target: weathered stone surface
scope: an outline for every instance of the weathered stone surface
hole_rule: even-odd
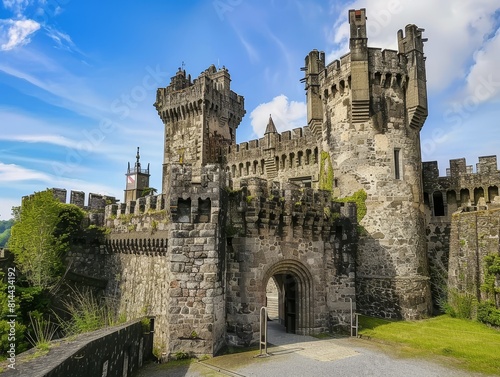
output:
[[[278,318],[289,330],[303,335],[337,329],[350,323],[351,304],[354,311],[386,318],[417,319],[430,314],[430,276],[435,300],[439,297],[440,274],[447,270],[449,242],[456,246],[448,267],[456,275],[463,271],[463,262],[474,254],[456,247],[459,238],[470,245],[480,237],[465,213],[458,223],[466,233],[459,233],[450,225],[452,212],[471,203],[478,209],[495,206],[500,178],[494,156],[480,157],[479,172],[473,175],[462,160],[453,160],[448,178],[439,177],[436,163],[420,163],[420,130],[428,113],[422,31],[412,24],[398,34],[398,52],[368,47],[365,10],[349,11],[351,30],[350,52],[325,67],[325,54],[313,49],[305,59],[305,83],[307,94],[307,126],[279,133],[270,117],[264,137],[236,145],[236,130],[245,112],[243,97],[231,91],[229,70],[210,67],[194,80],[180,69],[167,87],[158,89],[155,107],[165,127],[162,194],[108,205],[101,220],[110,232],[101,246],[74,251],[71,256],[75,270],[108,282],[105,293],[129,319],[147,314],[156,316],[155,343],[168,358],[179,351],[197,354],[216,354],[224,344],[247,345],[257,341],[260,308],[266,305],[266,287],[269,281],[276,283],[278,295]],[[496,243],[497,232],[487,227],[493,216],[475,214],[482,233],[489,231],[482,254]],[[72,200],[81,202],[81,194],[74,192]],[[62,189],[55,194],[66,197]],[[331,198],[345,198],[341,203]]]

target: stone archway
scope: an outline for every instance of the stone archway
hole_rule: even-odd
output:
[[[280,261],[269,267],[264,276],[263,285],[265,288],[269,280],[273,278],[277,284],[280,295],[280,322],[286,327],[288,332],[292,332],[301,335],[310,335],[315,326],[314,321],[313,279],[309,270],[300,262],[296,260],[289,259]]]

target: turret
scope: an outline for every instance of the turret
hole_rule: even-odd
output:
[[[323,106],[320,91],[319,76],[320,72],[324,70],[325,64],[325,55],[323,51],[313,50],[305,57],[305,65],[302,69],[305,73],[305,77],[300,81],[305,83],[305,87],[307,99],[307,119],[308,125],[316,136],[321,136],[323,117]]]
[[[366,11],[364,8],[359,10],[349,10],[350,36],[351,75],[351,96],[352,114],[351,118],[353,123],[360,123],[368,121],[369,117],[370,100],[369,79],[367,35],[366,26]]]
[[[415,25],[407,25],[405,29],[406,36],[404,36],[402,30],[398,30],[398,45],[399,53],[405,55],[407,59],[408,80],[406,98],[407,114],[409,125],[414,128],[420,130],[428,114],[427,99],[426,82],[425,59],[423,51],[423,43],[428,40],[422,37],[422,33],[424,29],[419,28]]]

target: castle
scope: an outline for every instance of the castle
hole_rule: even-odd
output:
[[[307,100],[307,127],[279,134],[270,116],[264,138],[235,145],[237,127],[245,113],[243,97],[231,91],[229,70],[210,67],[194,80],[182,70],[178,71],[167,87],[158,89],[155,107],[165,127],[162,196],[140,198],[107,208],[107,226],[113,229],[108,242],[112,251],[128,250],[132,253],[155,248],[164,255],[154,272],[156,285],[153,297],[142,305],[130,298],[121,304],[128,314],[147,306],[147,313],[156,315],[156,335],[163,339],[170,353],[177,349],[206,349],[206,353],[214,353],[225,343],[249,344],[257,337],[259,310],[265,303],[265,288],[270,278],[274,280],[280,292],[280,319],[289,331],[301,334],[317,333],[349,321],[351,298],[364,313],[391,318],[417,319],[430,314],[431,300],[425,236],[425,219],[419,141],[419,133],[427,114],[425,63],[421,30],[412,24],[397,34],[399,52],[368,47],[365,9],[349,11],[351,33],[349,53],[325,67],[325,54],[314,49],[305,58],[305,85]],[[146,288],[129,276],[125,281],[122,273],[119,291],[139,291]],[[118,217],[141,214],[134,232],[126,232]],[[132,271],[145,261],[120,260],[120,270]],[[357,217],[355,203],[335,203],[334,197],[345,198],[358,194]],[[162,219],[147,221],[148,211]]]
[[[158,89],[154,105],[165,128],[162,190],[160,195],[144,195],[149,185],[149,168],[142,169],[138,150],[134,168],[128,167],[124,204],[107,204],[102,222],[109,231],[105,244],[76,257],[72,268],[82,274],[106,280],[106,294],[128,318],[150,315],[155,317],[155,341],[167,357],[179,351],[215,355],[225,344],[250,345],[258,340],[260,308],[266,305],[266,286],[272,279],[279,291],[278,318],[290,333],[315,334],[349,324],[351,301],[360,313],[386,318],[419,319],[432,314],[431,282],[435,297],[439,284],[435,266],[448,270],[448,247],[452,242],[452,213],[460,207],[471,209],[494,206],[500,180],[495,157],[481,157],[477,174],[467,169],[464,160],[452,160],[449,177],[439,177],[436,163],[421,163],[420,131],[428,115],[423,30],[412,24],[397,33],[398,51],[368,47],[365,9],[349,10],[350,52],[326,66],[324,53],[313,49],[305,58],[304,78],[307,100],[307,123],[305,127],[279,133],[270,115],[264,137],[236,145],[236,130],[245,113],[244,98],[231,90],[229,70],[211,66],[193,80],[180,68],[167,87]]]

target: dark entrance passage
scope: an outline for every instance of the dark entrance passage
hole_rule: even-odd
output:
[[[279,323],[285,327],[287,333],[296,333],[298,317],[298,285],[295,277],[290,274],[279,274],[274,276],[272,280],[276,281],[276,286],[278,287],[277,292],[278,315]],[[268,299],[268,305],[273,303]]]
[[[305,268],[303,264],[295,260],[283,260],[271,266],[268,270],[264,279],[264,283],[266,288],[266,292],[262,292],[264,296],[266,305],[268,308],[269,320],[277,320],[287,333],[302,335],[308,335],[314,327],[314,313],[312,281],[312,277],[309,271]]]
[[[297,305],[297,285],[295,279],[292,275],[285,275],[284,289],[285,295],[284,305],[285,313],[285,324],[286,332],[291,333],[296,333]]]

